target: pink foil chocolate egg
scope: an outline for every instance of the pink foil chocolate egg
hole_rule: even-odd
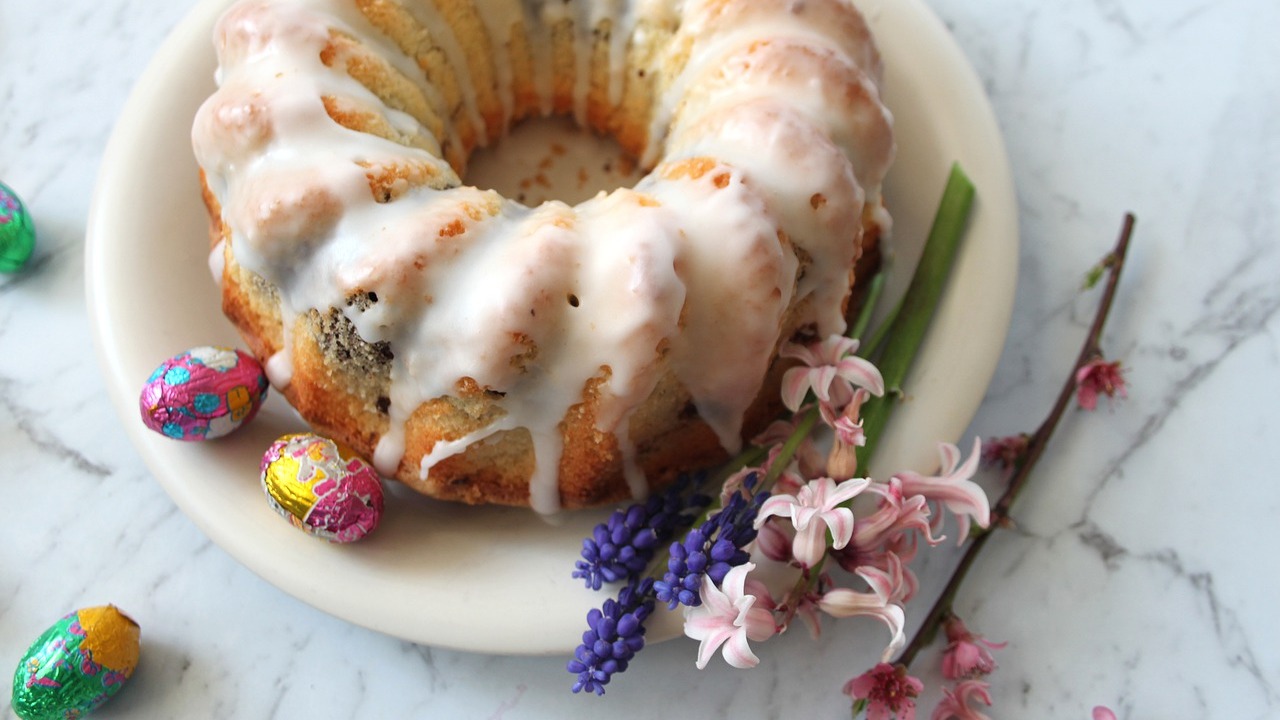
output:
[[[140,409],[143,422],[151,429],[168,437],[186,441],[200,441],[221,437],[248,423],[256,414],[268,392],[268,382],[262,367],[252,355],[239,350],[218,347],[202,346],[186,351],[162,363],[147,380],[140,395]]]
[[[262,485],[273,508],[296,527],[310,534],[332,542],[343,543],[358,540],[377,527],[383,510],[383,492],[379,476],[366,462],[349,450],[326,438],[309,433],[285,435],[270,446],[263,457],[260,468]]]

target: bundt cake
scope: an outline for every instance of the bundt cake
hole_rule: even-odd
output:
[[[226,313],[267,367],[272,382],[313,426],[370,458],[381,472],[435,498],[530,506],[545,512],[621,499],[730,454],[777,411],[778,346],[792,337],[841,332],[861,249],[889,225],[879,192],[894,152],[891,117],[879,98],[880,59],[864,20],[846,0],[242,0],[227,11],[215,28],[219,89],[198,111],[193,131]],[[533,208],[465,183],[467,158],[527,117],[569,114],[584,128],[610,136],[650,172],[632,188],[615,189],[574,206],[552,200]]]

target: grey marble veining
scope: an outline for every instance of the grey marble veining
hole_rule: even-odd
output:
[[[1280,717],[1280,633],[1275,617],[1277,536],[1269,525],[1280,510],[1280,413],[1280,42],[1280,5],[1270,0],[1099,0],[1077,3],[929,0],[977,68],[1004,132],[1018,190],[1023,245],[1014,318],[1000,366],[966,438],[1031,431],[1048,409],[1092,315],[1098,292],[1080,290],[1082,274],[1110,248],[1125,210],[1138,214],[1136,243],[1103,346],[1128,368],[1131,397],[1090,414],[1070,410],[1016,513],[1017,528],[992,541],[957,602],[971,627],[1008,644],[993,679],[994,716],[1086,720],[1093,704],[1110,704],[1122,718]],[[762,666],[747,673],[716,664],[697,673],[689,641],[651,646],[601,701],[569,695],[563,658],[493,658],[412,645],[331,618],[280,592],[230,559],[184,516],[156,484],[122,433],[92,355],[84,293],[83,236],[101,153],[129,90],[166,34],[195,3],[67,0],[56,11],[20,0],[0,0],[0,178],[23,194],[39,225],[40,245],[28,273],[0,278],[0,666],[8,674],[35,635],[68,609],[110,601],[125,606],[143,625],[145,652],[132,685],[97,715],[104,718],[570,717],[605,710],[617,716],[846,717],[840,685],[873,662],[883,628],[871,621],[830,623],[816,644],[799,630],[762,648]],[[937,591],[953,551],[930,561],[922,595]]]

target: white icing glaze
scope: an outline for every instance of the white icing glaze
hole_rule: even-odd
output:
[[[214,246],[209,255],[208,261],[211,275],[215,283],[221,284],[225,267],[225,241],[219,240]]]
[[[292,382],[292,366],[288,350],[282,350],[275,353],[269,358],[264,367],[268,380],[276,390],[285,390]]]
[[[711,5],[673,0],[558,2],[483,0],[480,15],[493,52],[495,92],[506,120],[515,106],[509,39],[513,28],[527,33],[542,111],[551,109],[550,38],[555,23],[573,20],[575,63],[573,110],[581,122],[586,117],[595,29],[609,25],[607,102],[622,102],[635,43],[674,28],[669,47],[690,47],[689,60],[661,87],[653,111],[647,154],[660,164],[633,189],[603,193],[574,207],[553,201],[531,209],[491,192],[463,185],[440,157],[441,144],[457,143],[459,123],[471,123],[488,140],[464,52],[440,12],[429,3],[402,0],[445,52],[463,87],[465,112],[456,119],[445,116],[441,143],[409,116],[387,108],[343,70],[326,67],[320,57],[334,27],[370,46],[412,79],[415,65],[370,27],[347,0],[244,0],[225,15],[216,32],[220,88],[196,116],[192,145],[221,206],[236,261],[279,288],[285,333],[310,308],[340,308],[364,339],[392,347],[389,428],[377,444],[374,463],[382,474],[395,475],[405,453],[404,422],[424,402],[457,395],[463,381],[501,396],[498,418],[465,436],[435,443],[417,469],[424,481],[436,463],[507,431],[527,430],[536,452],[529,504],[542,513],[559,508],[560,422],[591,388],[595,426],[617,440],[628,485],[638,495],[647,488],[630,436],[630,417],[668,371],[686,388],[700,414],[729,452],[739,447],[743,414],[759,390],[789,308],[800,300],[821,332],[839,332],[866,196],[874,196],[893,153],[888,114],[877,101],[878,56],[860,40],[853,58],[819,21],[826,12],[798,13],[794,2],[766,14],[756,8],[723,27],[701,22]],[[338,98],[379,114],[413,147],[342,128],[328,117],[322,98]],[[369,176],[380,168],[418,166],[435,181],[414,188],[400,181],[389,203],[373,196]],[[292,373],[287,347],[267,362],[273,385],[286,386]],[[763,68],[734,68],[731,61],[767,38],[772,42],[753,51]],[[374,292],[379,300],[361,310],[345,302],[353,294]],[[806,64],[796,65],[795,47],[815,48]],[[437,107],[440,98],[420,76],[414,80]]]

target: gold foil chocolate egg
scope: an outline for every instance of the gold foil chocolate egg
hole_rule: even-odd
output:
[[[12,709],[22,720],[47,720],[81,717],[97,708],[117,693],[131,676],[138,662],[140,650],[140,630],[139,625],[113,605],[76,610],[62,618],[38,637],[22,658],[14,674],[12,697]]]
[[[318,435],[306,433],[283,436],[272,445],[263,456],[260,468],[262,484],[272,507],[295,526],[310,534],[333,542],[344,543],[360,539],[376,527],[383,511],[383,493],[379,477],[367,463],[348,449]]]

